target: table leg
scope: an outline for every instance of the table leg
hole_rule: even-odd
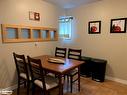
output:
[[[78,68],[78,91],[80,91],[80,65]]]
[[[59,95],[63,95],[63,86],[62,79],[62,75],[60,75],[62,74],[58,75],[59,81]]]

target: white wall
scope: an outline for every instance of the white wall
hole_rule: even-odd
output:
[[[0,0],[0,24],[15,24],[19,25],[38,26],[42,26],[58,28],[58,18],[62,11],[60,9],[53,5],[43,1],[44,0]],[[53,54],[53,50],[56,45],[57,41],[53,42],[38,42],[36,47],[35,45],[35,42],[17,43],[10,43],[6,44],[2,43],[1,34],[0,32],[0,88],[5,88],[10,86],[16,84],[16,73],[15,64],[13,59],[12,52],[16,52],[16,53],[28,55],[33,56],[41,55],[46,54]],[[41,19],[40,21],[35,21],[29,20],[29,11],[33,11],[38,12],[40,13]],[[0,30],[1,32],[1,28]]]
[[[0,88],[5,88],[10,86],[16,84],[16,73],[15,66],[12,54],[13,51],[17,53],[25,54],[26,55],[35,56],[45,54],[53,54],[53,50],[56,45],[60,45],[64,47],[81,48],[83,51],[83,55],[99,58],[103,58],[108,60],[108,62],[106,74],[109,76],[127,80],[127,75],[126,71],[127,65],[127,57],[126,59],[127,53],[127,44],[126,46],[127,38],[127,33],[119,34],[111,34],[110,31],[110,19],[115,18],[127,17],[127,11],[126,13],[127,5],[126,7],[127,1],[125,0],[104,0],[92,4],[84,5],[74,9],[70,9],[69,12],[65,11],[66,14],[74,16],[74,24],[73,28],[72,39],[70,40],[64,40],[58,41],[61,43],[53,42],[38,42],[38,46],[35,46],[35,42],[19,43],[2,44],[1,35],[0,33]],[[58,16],[61,15],[65,15],[61,9],[56,7],[55,6],[45,2],[42,0],[0,0],[0,24],[17,24],[33,26],[38,26],[57,27],[58,25]],[[94,20],[101,20],[102,22],[102,27],[101,34],[88,34],[88,22]],[[29,11],[32,11],[39,12],[41,16],[41,20],[39,22],[37,21],[30,21],[29,18]]]
[[[127,80],[127,33],[123,33],[111,34],[110,31],[110,20],[116,18],[118,18],[127,17],[127,0],[103,0],[98,2],[86,5],[80,6],[80,7],[68,10],[67,16],[68,15],[74,16],[74,24],[72,34],[72,39],[67,41],[61,41],[60,45],[75,48],[81,48],[83,51],[83,55],[88,56],[94,57],[96,58],[107,59],[108,63],[107,66],[106,75],[108,75],[108,76],[120,79]],[[101,30],[101,34],[88,34],[88,22],[91,21],[95,21],[97,20],[101,20],[102,25]]]

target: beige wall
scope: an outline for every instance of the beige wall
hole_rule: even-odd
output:
[[[72,39],[67,41],[65,41],[63,40],[61,45],[64,46],[76,48],[81,48],[83,51],[83,55],[89,56],[97,58],[107,59],[108,63],[107,67],[106,74],[107,75],[111,77],[119,78],[120,79],[127,80],[127,38],[127,33],[119,34],[111,34],[110,31],[110,19],[117,18],[127,17],[127,0],[103,0],[98,2],[86,5],[81,6],[77,8],[69,10],[67,15],[71,15],[74,16],[74,23],[72,35]],[[89,21],[93,21],[100,20],[102,21],[102,27],[101,34],[88,34],[88,23]]]
[[[54,27],[58,28],[58,17],[61,13],[61,10],[59,10],[60,8],[55,7],[55,6],[45,2],[42,0],[0,0],[0,24],[17,24],[33,26],[41,26]],[[12,54],[12,52],[14,52],[27,55],[34,56],[45,54],[53,54],[52,50],[53,50],[56,45],[57,42],[38,42],[36,47],[35,45],[35,42],[19,43],[15,43],[3,44],[1,38],[1,33],[0,34],[0,88],[5,88],[10,86],[16,84],[16,73],[15,66]],[[32,11],[39,12],[41,16],[41,20],[39,21],[30,21],[29,18],[29,11]],[[1,28],[0,30],[1,31]]]
[[[35,56],[43,54],[53,54],[53,50],[56,45],[60,45],[65,47],[80,48],[83,50],[83,55],[90,56],[98,58],[103,58],[108,60],[108,62],[106,74],[109,76],[127,80],[126,67],[127,69],[127,57],[126,59],[127,53],[127,44],[126,46],[127,38],[127,33],[119,34],[110,34],[110,19],[114,18],[125,17],[127,16],[127,11],[126,13],[127,5],[126,7],[127,1],[125,0],[105,0],[95,3],[86,5],[67,11],[60,10],[60,8],[58,8],[50,4],[45,2],[42,0],[0,0],[0,24],[18,24],[34,26],[42,26],[57,27],[58,25],[58,16],[61,15],[65,15],[65,14],[74,16],[74,24],[73,28],[72,39],[70,40],[61,40],[60,44],[56,42],[38,42],[36,47],[35,42],[23,43],[19,43],[3,44],[1,38],[1,32],[0,35],[0,88],[5,88],[10,86],[16,84],[16,72],[12,54],[13,51],[19,53],[21,53],[27,55]],[[101,20],[102,22],[102,27],[101,34],[88,34],[88,22],[91,20]],[[29,16],[28,12],[31,11],[39,12],[41,16],[41,20],[39,22],[37,21],[31,21],[29,20]]]

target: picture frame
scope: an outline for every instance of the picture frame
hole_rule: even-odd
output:
[[[29,20],[41,21],[40,20],[40,13],[35,12],[31,11],[29,11]]]
[[[126,20],[127,18],[119,18],[117,19],[111,19],[110,29],[110,33],[126,33]]]
[[[40,13],[35,12],[34,15],[34,19],[39,21],[40,19]]]
[[[88,33],[91,34],[100,34],[101,32],[101,21],[89,21],[88,28]]]

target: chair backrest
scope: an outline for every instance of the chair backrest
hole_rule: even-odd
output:
[[[42,81],[43,85],[42,83],[43,89],[45,92],[46,90],[46,86],[44,77],[45,77],[44,71],[42,67],[41,60],[39,59],[35,59],[28,56],[27,57],[28,61],[31,75],[32,80],[34,83],[34,80],[38,79]]]
[[[16,67],[18,75],[19,78],[21,73],[25,73],[28,80],[29,78],[27,66],[26,59],[25,61],[25,56],[24,55],[20,55],[13,52],[13,55]]]
[[[81,55],[82,51],[81,49],[70,49],[69,47],[68,52],[68,57],[69,59],[73,59],[80,60],[81,59]]]
[[[66,58],[66,53],[67,49],[65,48],[56,47],[55,54],[56,57],[59,57]]]

